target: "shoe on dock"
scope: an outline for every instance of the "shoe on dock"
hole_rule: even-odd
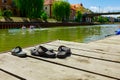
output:
[[[52,51],[54,50],[50,50],[42,46],[39,46],[39,47],[32,51],[31,50],[31,55],[33,55],[47,58],[56,58],[56,54]]]
[[[30,48],[31,55],[38,56],[40,56],[38,52],[38,49],[36,48],[32,48],[31,50]]]
[[[16,56],[23,58],[28,56],[26,54],[23,50],[22,52],[22,48],[19,46],[15,47],[13,50],[12,48],[11,54],[15,56]]]
[[[72,52],[71,54],[71,49],[65,46],[61,46],[58,48],[58,52],[57,57],[60,58],[65,58],[69,56],[71,56]]]

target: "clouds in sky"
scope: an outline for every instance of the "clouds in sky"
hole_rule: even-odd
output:
[[[94,12],[119,12],[120,11],[120,7],[106,7],[102,8],[99,6],[100,7],[94,6],[90,6],[92,7],[88,8]]]
[[[120,7],[106,7],[102,8],[99,6],[100,7],[94,6],[90,6],[92,7],[88,8],[94,12],[100,13],[98,12],[102,13],[103,11],[104,13],[107,12],[120,12]],[[107,16],[116,17],[120,16],[120,15],[105,15]]]
[[[88,8],[94,12],[119,12],[120,11],[120,7],[109,7],[111,6],[102,8],[99,6],[100,7],[94,6],[90,6],[92,7]]]

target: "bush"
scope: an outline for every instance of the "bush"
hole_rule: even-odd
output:
[[[1,10],[0,11],[0,16],[4,15],[3,14]]]
[[[41,14],[41,18],[45,21],[47,21],[48,16],[47,16],[46,12],[44,12]]]
[[[82,16],[82,15],[81,11],[77,11],[76,14],[75,18],[76,16],[75,21],[80,22],[81,22]]]
[[[11,10],[7,10],[3,11],[3,16],[7,17],[11,17],[13,13],[12,12]]]
[[[70,12],[70,4],[66,1],[61,0],[60,2],[60,0],[55,2],[54,1],[52,8],[53,17],[54,17],[58,20],[64,22],[64,21],[68,21],[69,20]]]
[[[102,23],[107,22],[108,22],[108,19],[105,17],[99,16],[98,18],[98,22]]]

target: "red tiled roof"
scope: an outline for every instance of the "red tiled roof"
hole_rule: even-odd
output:
[[[76,8],[75,7],[71,5],[70,7],[71,9],[76,11]]]
[[[48,5],[52,4],[54,0],[45,0],[44,3],[44,5]]]
[[[82,7],[82,5],[80,4],[71,4],[71,7],[75,9],[80,8],[78,7]]]

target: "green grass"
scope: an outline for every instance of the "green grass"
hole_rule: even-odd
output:
[[[56,19],[48,18],[47,21],[50,22],[57,22],[57,20]]]
[[[30,22],[30,19],[29,18],[21,17],[10,17],[13,21],[14,22],[26,22],[24,21]],[[48,18],[47,21],[50,22],[57,22],[57,20],[56,19]],[[5,22],[5,20],[3,16],[0,16],[0,20],[1,22]],[[41,19],[40,19],[39,20],[43,22],[45,21]]]

